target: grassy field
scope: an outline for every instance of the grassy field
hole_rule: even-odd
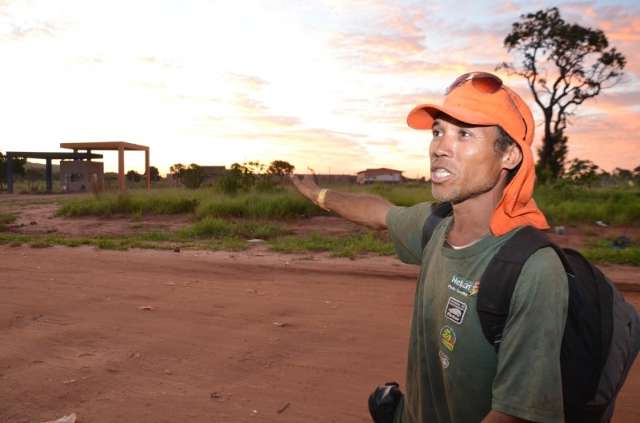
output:
[[[110,193],[65,201],[59,211],[59,215],[70,216],[97,215],[101,216],[122,215],[169,214],[194,213],[197,218],[214,217],[230,217],[280,219],[318,215],[325,213],[292,189],[282,189],[267,193],[254,192],[230,196],[224,195],[212,189],[189,190],[173,188],[148,191],[133,190],[124,195]],[[600,220],[612,224],[640,225],[640,188],[617,188],[613,189],[591,188],[569,185],[555,186],[539,186],[533,197],[552,224],[562,224],[592,222]],[[337,186],[332,189],[350,192],[364,192],[379,195],[400,206],[409,206],[426,201],[433,201],[429,186],[425,184],[407,184],[403,185]]]
[[[225,195],[211,189],[190,190],[172,188],[159,190],[132,190],[125,194],[107,193],[96,196],[90,196],[64,201],[58,212],[60,216],[84,216],[91,215],[98,216],[194,213],[199,219],[209,217],[225,217],[279,219],[323,214],[324,212],[299,194],[290,190],[280,190],[268,193],[253,192],[231,196]]]
[[[124,250],[131,248],[162,249],[172,250],[177,248],[194,249],[223,250],[243,250],[247,248],[247,240],[258,238],[267,241],[290,234],[279,225],[269,222],[258,222],[254,221],[240,222],[234,222],[217,218],[208,217],[175,231],[155,231],[133,235],[116,235],[89,237],[77,237],[55,234],[31,235],[0,231],[0,244],[15,246],[28,245],[34,248],[43,248],[58,245],[73,247],[85,245],[94,246],[101,249]]]
[[[1,232],[16,219],[13,213],[0,214],[0,243],[15,245],[26,244],[36,247],[55,245],[93,245],[99,248],[117,249],[138,248],[193,248],[239,250],[247,248],[247,240],[254,238],[265,240],[273,250],[284,252],[327,251],[337,256],[354,257],[361,253],[393,254],[392,245],[383,233],[361,232],[344,236],[312,234],[303,237],[290,235],[277,221],[328,214],[289,187],[267,192],[251,192],[230,196],[210,188],[195,190],[168,188],[151,190],[130,190],[127,194],[105,193],[97,196],[91,195],[62,201],[57,214],[64,216],[123,216],[140,217],[145,215],[186,214],[193,216],[194,224],[173,232],[155,232],[121,237],[71,238],[56,236],[27,236]],[[631,187],[606,189],[581,187],[566,184],[557,186],[539,186],[534,197],[552,225],[562,225],[600,221],[615,225],[640,225],[640,189]],[[433,201],[429,184],[405,184],[401,185],[343,185],[330,187],[339,191],[379,195],[400,206],[409,206],[426,201]],[[584,250],[585,255],[595,262],[640,265],[640,247],[634,246],[623,249],[615,249],[605,240]]]

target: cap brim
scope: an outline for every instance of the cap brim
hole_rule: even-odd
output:
[[[456,107],[447,107],[431,104],[423,104],[417,106],[410,111],[407,117],[407,123],[411,128],[423,130],[432,128],[434,119],[438,114],[443,113],[452,117],[462,122],[474,125],[496,125],[495,119],[480,112],[469,110],[468,108]]]

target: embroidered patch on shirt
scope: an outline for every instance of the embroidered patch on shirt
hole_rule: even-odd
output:
[[[447,369],[450,365],[449,357],[443,352],[441,351],[439,351],[438,355],[443,369]]]
[[[468,307],[466,303],[460,301],[453,297],[449,297],[446,307],[445,312],[445,317],[450,320],[457,324],[462,324]]]
[[[448,326],[443,326],[440,332],[440,342],[444,347],[450,351],[453,351],[456,341],[456,337],[455,333],[452,328]]]
[[[456,274],[454,274],[451,280],[448,285],[448,288],[452,291],[464,296],[472,296],[477,294],[479,289],[479,281],[475,281]]]

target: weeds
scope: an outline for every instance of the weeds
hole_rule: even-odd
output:
[[[615,248],[611,245],[611,241],[602,240],[597,242],[590,247],[582,251],[583,255],[588,259],[596,263],[605,263],[640,266],[640,246],[636,245],[632,245],[625,248]]]
[[[0,232],[6,231],[8,229],[7,226],[8,225],[14,222],[17,218],[16,214],[10,213],[0,213]]]
[[[200,219],[207,217],[221,218],[280,219],[320,215],[326,213],[291,188],[265,192],[252,191],[236,195],[227,195],[212,189],[187,190],[183,189],[160,189],[153,191],[133,190],[124,195],[108,194],[65,201],[57,213],[63,216],[73,216],[92,215],[107,216],[118,214],[133,216],[137,218],[150,214],[170,214],[193,213]],[[640,191],[636,188],[592,188],[567,184],[538,186],[534,196],[539,206],[552,224],[604,221],[613,224],[640,224]],[[335,190],[366,193],[379,195],[400,206],[408,206],[427,201],[434,201],[429,184],[413,184],[391,185],[374,184],[365,186],[349,185],[336,186]]]
[[[394,252],[393,244],[389,241],[381,238],[373,232],[367,232],[341,236],[330,236],[317,234],[313,234],[303,237],[286,237],[278,238],[270,242],[271,248],[275,251],[287,253],[318,252],[324,251],[331,252],[333,256],[354,258],[359,255],[367,253],[372,253],[382,255],[392,255]]]
[[[97,216],[132,215],[138,218],[151,214],[176,214],[195,213],[198,218],[213,217],[267,218],[276,219],[318,215],[325,212],[293,190],[280,190],[265,193],[255,192],[236,195],[225,195],[210,189],[193,190],[177,189],[165,189],[150,192],[141,190],[131,191],[125,194],[105,194],[97,196],[88,196],[65,201],[57,212],[58,216],[80,216],[93,215]]]

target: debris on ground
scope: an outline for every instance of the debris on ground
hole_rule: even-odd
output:
[[[599,220],[595,222],[595,224],[601,227],[608,227],[609,225],[601,220]]]
[[[72,412],[72,414],[60,418],[56,420],[52,420],[44,422],[42,423],[75,423],[77,418],[76,414]]]
[[[147,306],[142,306],[138,307],[139,310],[146,311],[150,311],[154,310],[154,307],[149,305],[145,305]]]
[[[290,404],[288,401],[286,404],[285,404],[280,408],[277,411],[278,414],[281,414],[289,408]]]
[[[285,327],[289,325],[289,324],[285,322],[281,322],[275,321],[273,323],[274,326],[281,327]]]
[[[563,235],[567,232],[566,231],[564,226],[555,226],[554,229],[555,234],[559,235]]]
[[[624,249],[632,245],[633,243],[631,239],[625,236],[619,236],[612,241],[612,247],[616,249]]]
[[[253,244],[257,243],[261,243],[265,241],[263,239],[253,238],[255,239],[250,239],[246,242]]]

